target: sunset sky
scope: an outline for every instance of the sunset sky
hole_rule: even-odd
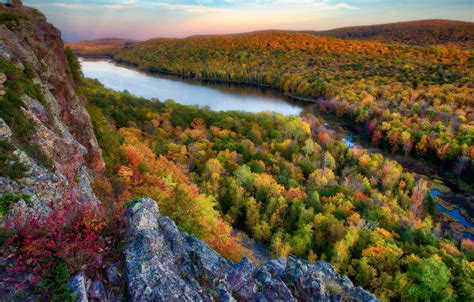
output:
[[[32,0],[23,0],[24,4],[38,8],[43,11],[51,22],[62,30],[64,39],[68,41],[106,37],[118,37],[142,40],[157,37],[181,37],[198,34],[231,33],[268,29],[320,30],[355,25],[362,25],[434,18],[474,21],[474,0],[423,0],[419,1],[407,0],[388,1],[380,0],[349,0],[345,1],[331,0],[201,0],[180,0],[176,1],[158,0]]]

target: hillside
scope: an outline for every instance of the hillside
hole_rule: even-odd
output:
[[[474,22],[467,22],[447,20],[418,20],[420,21],[402,22],[376,25],[360,26],[340,28],[324,31],[308,31],[308,33],[330,37],[345,39],[366,40],[372,40],[384,43],[391,44],[420,45],[424,46],[438,44],[452,44],[471,49],[474,47]]]
[[[93,56],[110,55],[114,51],[121,48],[130,46],[138,42],[134,40],[114,38],[104,38],[102,39],[90,40],[82,41],[74,43],[66,43],[66,46],[70,48],[79,55],[84,56]]]
[[[89,101],[89,109],[108,167],[118,167],[108,173],[112,186],[122,188],[117,199],[126,201],[132,196],[146,195],[155,200],[160,207],[161,213],[175,219],[181,228],[197,236],[222,253],[232,256],[232,249],[228,247],[225,224],[212,227],[215,217],[208,206],[212,204],[227,223],[268,247],[273,257],[286,258],[291,255],[305,259],[311,263],[320,260],[328,261],[341,273],[347,275],[355,284],[373,292],[381,301],[404,300],[423,298],[437,300],[444,296],[461,300],[472,300],[473,271],[470,262],[473,258],[472,240],[457,240],[458,249],[449,238],[453,236],[443,217],[435,211],[436,200],[431,197],[429,184],[422,178],[381,155],[359,148],[348,149],[332,130],[325,127],[324,120],[308,112],[299,117],[267,113],[255,114],[237,111],[221,112],[170,102],[149,102],[125,92],[121,93],[106,89],[98,82],[89,80],[85,88],[85,93]],[[420,280],[426,275],[437,280],[426,282]],[[435,289],[428,289],[433,281]]]
[[[39,208],[46,206],[47,202],[55,203],[67,196],[77,198],[82,202],[97,202],[90,188],[90,182],[93,176],[104,172],[102,154],[93,131],[89,115],[84,106],[86,101],[82,95],[78,93],[79,88],[74,72],[69,68],[75,63],[69,54],[64,52],[64,45],[59,31],[50,24],[46,20],[38,11],[20,7],[0,7],[0,38],[2,47],[0,53],[0,68],[2,83],[2,100],[0,104],[0,121],[2,137],[1,156],[2,163],[0,193],[29,194],[33,205]]]
[[[474,47],[474,23],[469,22],[446,20],[420,20],[418,21],[402,22],[386,24],[362,26],[348,27],[322,31],[300,31],[268,30],[226,35],[230,37],[243,36],[259,34],[284,33],[304,33],[349,40],[370,40],[388,44],[418,45],[423,46],[441,44],[455,45],[462,48],[471,49]],[[104,38],[95,40],[81,41],[67,44],[76,54],[83,56],[111,56],[117,51],[122,48],[131,46],[140,41],[112,38]],[[187,39],[213,37],[220,35],[194,35]]]
[[[64,46],[59,30],[52,26],[39,11],[23,7],[18,0],[11,6],[0,5],[0,245],[0,300],[11,301],[22,299],[22,291],[35,284],[39,297],[47,291],[51,294],[64,290],[65,283],[57,281],[66,277],[73,265],[88,267],[83,254],[70,255],[80,250],[89,251],[96,248],[91,243],[93,235],[82,230],[84,219],[91,219],[92,215],[85,214],[88,210],[97,208],[101,203],[92,190],[94,179],[104,173],[104,161],[93,130],[90,117],[85,107],[86,99],[81,95],[76,61],[72,53],[64,52]],[[68,257],[72,260],[66,264],[62,259]],[[70,235],[73,224],[75,229],[74,236]],[[56,271],[52,272],[51,265]]]
[[[241,35],[197,37],[184,39],[157,39],[135,44],[129,48],[118,51],[114,56],[115,61],[132,64],[146,71],[178,74],[198,80],[215,80],[244,84],[268,86],[295,97],[311,98],[317,102],[319,111],[332,113],[349,121],[354,121],[366,135],[367,141],[375,146],[384,148],[395,154],[410,155],[417,158],[442,164],[447,173],[446,177],[457,180],[459,172],[466,185],[474,180],[474,144],[472,140],[473,118],[471,112],[473,91],[471,85],[470,69],[472,65],[472,51],[453,47],[412,47],[391,45],[370,41],[343,40],[298,33],[273,32]],[[455,169],[462,166],[461,171]]]

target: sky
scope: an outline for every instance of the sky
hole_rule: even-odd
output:
[[[144,40],[159,37],[183,37],[199,34],[217,34],[236,33],[268,29],[309,30],[322,30],[355,25],[365,25],[425,19],[445,19],[474,21],[474,0],[334,0],[176,0],[23,0],[23,4],[38,8],[47,16],[48,20],[61,30],[66,41],[74,41],[110,37]]]

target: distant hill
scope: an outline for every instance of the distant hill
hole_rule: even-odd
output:
[[[188,38],[201,38],[221,36],[236,36],[251,35],[261,33],[289,33],[294,32],[311,34],[349,40],[371,40],[389,44],[421,45],[421,46],[441,44],[453,44],[463,48],[474,49],[474,22],[469,22],[435,19],[433,20],[424,20],[375,25],[347,27],[323,31],[266,30],[225,35],[195,35]],[[111,56],[120,49],[127,47],[139,42],[134,40],[115,38],[101,38],[103,39],[81,41],[67,44],[75,53],[84,56]]]
[[[103,38],[101,39],[92,40],[88,40],[72,43],[67,43],[66,46],[70,47],[74,52],[80,55],[110,55],[115,50],[123,48],[131,45],[139,41],[127,39],[113,38]]]
[[[239,36],[266,33],[304,33],[349,40],[371,40],[389,44],[419,45],[423,46],[441,44],[455,44],[464,48],[474,48],[474,22],[470,22],[436,19],[430,20],[423,20],[383,24],[362,26],[345,27],[322,31],[306,30],[300,31],[271,29],[240,33],[230,34],[225,36]],[[194,35],[189,38],[221,36],[223,35]]]
[[[474,45],[474,22],[467,22],[447,20],[422,20],[418,21],[404,22],[376,25],[348,27],[335,29],[324,31],[306,31],[304,32],[325,36],[344,39],[369,40],[374,40],[385,43],[392,43],[412,45],[456,44],[466,48],[472,48]]]

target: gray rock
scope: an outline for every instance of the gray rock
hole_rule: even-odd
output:
[[[0,97],[5,95],[6,93],[5,88],[3,84],[6,82],[7,78],[5,75],[6,74],[0,73]]]
[[[83,274],[82,272],[72,277],[71,277],[67,284],[67,285],[72,291],[72,295],[75,299],[76,302],[88,302],[86,287],[86,280],[84,273]]]
[[[127,217],[129,221],[129,226],[125,251],[125,277],[128,299],[132,301],[211,301],[213,297],[199,284],[200,277],[206,275],[212,276],[214,272],[203,272],[207,268],[215,269],[227,262],[203,243],[195,242],[187,235],[180,232],[176,225],[170,219],[160,216],[156,202],[147,198],[138,201],[127,210]],[[203,259],[201,255],[211,255]],[[188,239],[192,242],[187,244]]]
[[[118,293],[110,292],[108,296],[108,298],[109,302],[120,302],[124,301],[123,299],[123,295],[120,293]]]
[[[6,123],[1,117],[0,119],[0,140],[9,140],[12,135],[11,129],[9,127]]]
[[[88,290],[88,297],[91,299],[97,300],[101,302],[103,302],[108,301],[104,285],[103,284],[100,280],[96,280],[98,281],[93,282]]]
[[[143,198],[132,202],[132,206],[127,211],[126,216],[129,222],[126,239],[125,256],[125,282],[128,300],[137,301],[264,301],[379,301],[375,296],[358,287],[355,287],[347,277],[339,275],[329,263],[320,260],[316,265],[294,257],[268,261],[258,266],[246,258],[235,264],[223,258],[203,242],[179,230],[175,223],[169,219],[160,215],[156,202],[148,198]]]
[[[120,284],[121,276],[118,266],[115,263],[107,268],[107,276],[108,280],[112,285],[116,286]]]

